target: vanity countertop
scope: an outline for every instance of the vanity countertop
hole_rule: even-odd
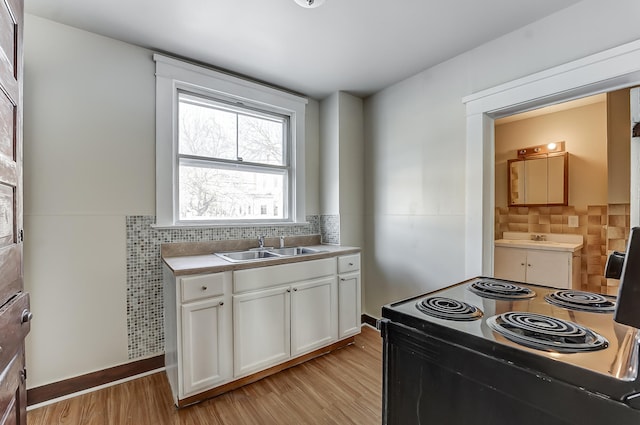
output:
[[[576,252],[581,250],[583,246],[583,235],[555,234],[546,233],[542,234],[521,232],[504,232],[503,239],[494,240],[495,247],[505,247],[542,250],[557,251]],[[532,240],[532,236],[540,235],[545,240]]]

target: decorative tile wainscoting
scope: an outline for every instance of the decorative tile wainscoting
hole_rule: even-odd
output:
[[[577,234],[584,235],[584,245],[582,249],[581,275],[582,289],[590,291],[613,295],[617,294],[619,281],[604,278],[604,269],[609,251],[615,250],[622,251],[626,250],[627,239],[630,229],[630,204],[590,205],[585,209],[579,209],[572,206],[540,207],[519,207],[495,208],[495,239],[501,239],[504,231],[511,231],[541,233],[554,233]],[[578,227],[568,227],[569,216],[578,216]]]
[[[324,243],[333,244],[340,244],[340,215],[320,215],[320,227],[321,231],[322,239]]]
[[[162,265],[160,254],[160,245],[164,243],[243,239],[257,238],[260,234],[269,237],[312,235],[321,233],[320,216],[306,216],[307,224],[279,226],[231,227],[173,229],[156,229],[150,226],[155,223],[155,216],[127,216],[126,221],[127,308],[128,352],[129,359],[134,359],[164,352]],[[332,234],[322,235],[323,241],[330,243],[336,237]]]

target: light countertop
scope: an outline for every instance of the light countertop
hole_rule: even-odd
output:
[[[531,233],[517,232],[504,232],[503,239],[494,240],[495,247],[505,247],[529,249],[572,252],[580,251],[583,246],[583,239],[582,235],[548,234],[539,234],[544,236],[545,240],[531,240]],[[534,233],[533,235],[538,235]]]

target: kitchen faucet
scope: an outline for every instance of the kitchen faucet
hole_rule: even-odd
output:
[[[284,248],[285,246],[285,238],[284,236],[280,236],[280,242],[279,246],[280,248]]]
[[[259,248],[262,249],[264,248],[264,242],[265,236],[258,236],[258,240]]]

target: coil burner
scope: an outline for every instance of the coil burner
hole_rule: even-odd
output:
[[[594,293],[572,290],[560,290],[555,292],[550,293],[545,296],[545,300],[551,304],[568,309],[575,310],[599,313],[613,313],[616,307],[615,302],[615,298],[609,297]]]
[[[483,314],[480,309],[470,304],[450,298],[440,297],[429,297],[417,302],[416,305],[417,309],[428,315],[442,319],[461,321],[470,321],[479,319]]]
[[[515,342],[535,349],[565,353],[569,353],[600,350],[608,347],[608,341],[598,334],[586,328],[569,321],[539,314],[524,312],[508,312],[487,319],[487,323],[494,331]]]
[[[525,287],[508,282],[489,279],[475,281],[470,284],[468,288],[471,291],[483,297],[488,298],[502,300],[521,300],[534,298],[536,295],[535,291]]]

